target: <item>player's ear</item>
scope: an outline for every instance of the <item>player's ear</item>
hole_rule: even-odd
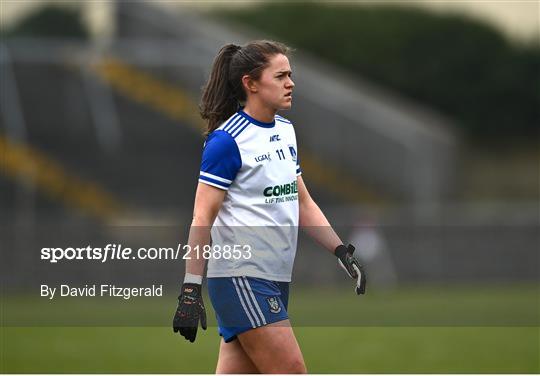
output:
[[[258,91],[256,83],[256,81],[252,79],[252,77],[248,75],[244,75],[243,77],[242,75],[242,84],[247,93],[255,93]]]

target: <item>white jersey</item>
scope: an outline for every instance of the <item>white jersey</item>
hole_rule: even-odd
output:
[[[223,250],[225,245],[237,248],[241,253],[235,252],[232,257],[222,258],[209,257],[207,277],[249,276],[275,281],[290,282],[297,243],[299,215],[297,179],[301,172],[297,155],[296,137],[292,123],[286,119],[277,115],[272,123],[259,122],[240,110],[209,135],[204,145],[199,181],[228,191],[211,230],[212,245]],[[222,252],[222,256],[230,255]]]

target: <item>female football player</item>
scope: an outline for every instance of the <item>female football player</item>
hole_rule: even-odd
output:
[[[208,259],[207,282],[210,298],[216,314],[221,341],[216,373],[306,373],[306,366],[287,314],[288,290],[297,244],[297,227],[301,227],[323,247],[337,256],[338,262],[352,278],[357,278],[357,294],[365,292],[365,274],[353,255],[354,247],[344,245],[310,195],[301,176],[294,128],[290,121],[278,115],[278,111],[291,109],[294,84],[288,58],[289,48],[281,43],[269,41],[254,41],[242,47],[229,43],[221,49],[215,59],[209,79],[204,88],[201,103],[201,115],[208,125],[195,200],[193,218],[189,235],[185,277],[172,327],[192,343],[195,339],[199,322],[206,330],[206,316],[201,294],[204,267]]]

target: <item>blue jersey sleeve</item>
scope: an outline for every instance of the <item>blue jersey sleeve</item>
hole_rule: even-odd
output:
[[[240,153],[236,142],[230,134],[222,130],[218,130],[211,133],[206,140],[203,151],[199,179],[200,182],[214,186],[221,189],[227,190],[235,178],[237,173],[240,168],[242,163]]]

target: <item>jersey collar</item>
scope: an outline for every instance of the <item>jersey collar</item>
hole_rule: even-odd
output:
[[[242,110],[239,110],[238,113],[243,117],[252,123],[258,126],[266,128],[271,128],[275,126],[275,120],[274,120],[271,122],[262,122],[253,118],[246,113]]]

